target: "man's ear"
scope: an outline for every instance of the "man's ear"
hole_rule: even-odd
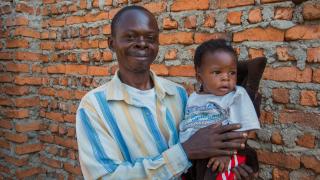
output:
[[[108,45],[110,50],[114,51],[114,40],[112,36],[111,35],[108,39]]]

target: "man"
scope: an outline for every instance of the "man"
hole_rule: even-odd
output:
[[[159,43],[158,39],[159,31],[155,17],[146,9],[136,6],[129,6],[119,11],[113,19],[111,27],[111,37],[108,46],[116,53],[119,69],[111,81],[89,92],[82,99],[77,112],[77,119],[76,123],[80,162],[83,175],[87,179],[176,179],[191,166],[190,159],[201,159],[219,155],[231,155],[235,153],[235,149],[243,148],[246,134],[231,131],[237,129],[240,125],[232,125],[215,127],[211,126],[201,130],[184,143],[180,145],[177,128],[183,116],[187,95],[183,87],[165,79],[158,77],[150,70],[150,66],[157,56]],[[252,170],[247,166],[243,166],[234,170],[239,178],[251,176]]]

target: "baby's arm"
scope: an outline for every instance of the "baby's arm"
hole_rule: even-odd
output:
[[[213,172],[217,170],[220,172],[223,172],[227,170],[228,168],[229,162],[230,164],[231,157],[227,156],[219,156],[217,157],[213,157],[209,159],[207,166],[208,168],[212,167],[211,168]]]

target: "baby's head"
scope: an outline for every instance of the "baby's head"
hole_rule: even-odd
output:
[[[237,57],[236,53],[232,47],[228,45],[226,40],[221,39],[211,40],[205,42],[198,46],[195,52],[194,61],[197,81],[201,83],[200,93],[206,93],[213,94],[218,96],[222,96],[227,94],[235,89],[237,78]]]

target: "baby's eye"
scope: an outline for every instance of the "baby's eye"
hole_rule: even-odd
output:
[[[229,72],[230,75],[236,75],[236,72],[234,71]]]
[[[212,71],[212,74],[217,75],[218,75],[222,72],[220,71]]]

